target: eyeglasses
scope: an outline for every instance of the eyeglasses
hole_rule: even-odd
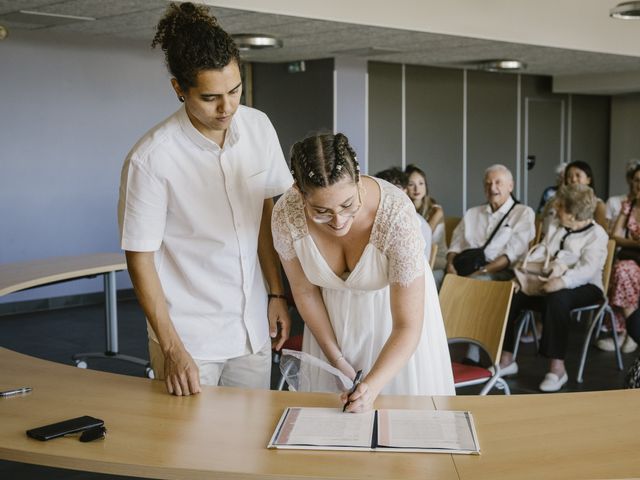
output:
[[[318,214],[320,213],[311,213],[310,216],[312,220],[316,223],[320,224],[324,224],[328,223],[333,220],[334,217],[339,215],[346,218],[350,218],[355,216],[362,206],[362,203],[360,195],[360,188],[357,189],[358,203],[356,204],[352,204],[351,206],[345,207],[339,211],[334,212],[330,211],[326,213]],[[306,201],[305,204],[306,207]]]

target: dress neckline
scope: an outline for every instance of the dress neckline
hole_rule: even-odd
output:
[[[369,236],[368,240],[353,268],[351,271],[346,271],[339,274],[333,271],[309,230],[306,216],[303,211],[303,216],[307,233],[307,235],[316,251],[324,263],[328,271],[332,273],[334,277],[344,283],[346,283],[360,267],[363,259],[372,244],[372,240],[374,232],[378,225],[381,212],[381,207],[385,193],[382,185],[377,178],[368,176],[366,176],[374,181],[379,190],[380,196],[374,219]]]

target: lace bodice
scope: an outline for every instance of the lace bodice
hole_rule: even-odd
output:
[[[424,241],[415,214],[415,209],[409,198],[398,188],[380,179],[374,179],[380,187],[381,197],[369,240],[369,244],[379,251],[387,260],[387,282],[406,285],[425,272]],[[286,261],[299,257],[300,241],[310,236],[307,225],[301,194],[291,187],[279,200],[273,210],[272,223],[272,231],[276,250],[282,259]],[[367,260],[366,249],[359,261]]]

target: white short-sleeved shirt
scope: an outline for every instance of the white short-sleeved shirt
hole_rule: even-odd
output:
[[[511,264],[520,259],[527,252],[529,243],[535,236],[535,215],[532,209],[525,205],[517,204],[502,224],[485,250],[486,259],[490,262],[502,255],[506,255]],[[488,204],[470,208],[465,214],[462,220],[454,230],[449,251],[458,253],[466,249],[482,247],[500,221],[513,205],[515,201],[510,197],[500,208],[493,212]]]
[[[240,105],[232,120],[222,149],[199,132],[190,121],[184,107],[147,133],[132,149],[123,166],[120,189],[119,216],[122,250],[155,253],[155,264],[166,299],[171,319],[185,347],[195,359],[218,361],[258,351],[269,340],[266,290],[257,254],[259,229],[264,200],[283,193],[293,182],[274,129],[264,113]],[[149,336],[156,339],[150,327]]]

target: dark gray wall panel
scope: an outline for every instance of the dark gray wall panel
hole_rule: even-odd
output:
[[[468,148],[467,181],[467,208],[486,202],[483,190],[483,173],[488,166],[498,163],[506,165],[515,175],[517,152],[517,75],[468,71],[467,144]]]
[[[392,166],[401,166],[402,158],[402,66],[397,64],[390,64],[370,62],[368,66],[369,84],[368,122],[369,130],[368,173],[372,174]]]
[[[572,99],[571,156],[568,161],[581,160],[586,162],[592,167],[595,183],[595,189],[598,196],[604,200],[608,198],[609,172],[609,155],[610,109],[610,96],[572,95]],[[637,119],[633,124],[637,126]]]
[[[286,63],[269,64],[265,63],[253,63],[253,90],[254,106],[268,115],[276,130],[285,155],[288,162],[290,149],[293,144],[308,135],[316,133],[321,130],[333,131],[333,59],[306,61],[306,71],[297,73],[288,73]]]
[[[609,191],[610,195],[624,194],[627,190],[625,179],[626,162],[632,158],[640,159],[640,136],[638,127],[640,116],[640,94],[614,96],[611,101],[610,150],[610,160]]]
[[[405,74],[406,84],[406,161],[417,165],[426,172],[431,195],[444,207],[445,215],[458,216],[462,214],[463,136],[463,70],[411,66],[407,66]]]

